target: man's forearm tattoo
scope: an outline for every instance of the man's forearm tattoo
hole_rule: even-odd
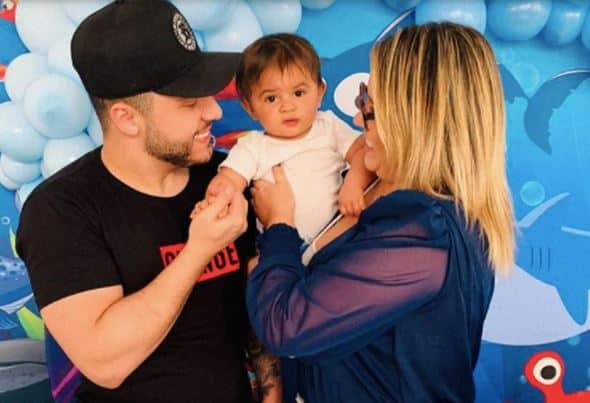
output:
[[[248,345],[248,351],[251,358],[256,374],[260,392],[263,397],[267,395],[271,389],[280,384],[280,362],[279,358],[272,355],[267,351],[265,349],[253,334],[250,338]]]

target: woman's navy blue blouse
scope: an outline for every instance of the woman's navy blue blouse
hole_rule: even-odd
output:
[[[289,365],[296,370],[296,389],[306,403],[365,402],[472,402],[475,397],[473,373],[478,357],[483,323],[493,291],[494,275],[486,259],[485,246],[476,229],[469,229],[452,202],[435,199],[419,192],[403,190],[394,192],[377,200],[362,213],[357,223],[319,251],[306,267],[302,265],[300,255],[301,240],[294,228],[281,224],[272,226],[259,237],[260,261],[248,279],[247,300],[249,314],[255,333],[272,352],[280,356],[293,358]]]

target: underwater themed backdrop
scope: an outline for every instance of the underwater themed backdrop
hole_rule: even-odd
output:
[[[328,88],[322,105],[350,123],[356,111],[353,101],[360,81],[368,79],[370,47],[378,40],[407,25],[447,20],[472,26],[486,35],[495,52],[503,83],[507,117],[507,172],[518,224],[517,257],[510,276],[499,278],[484,329],[482,349],[476,371],[477,403],[590,402],[590,112],[590,1],[578,0],[172,0],[194,27],[201,49],[216,51],[239,51],[260,35],[277,32],[295,32],[310,40],[322,58],[322,72]],[[72,33],[82,19],[109,1],[105,0],[2,0],[0,15],[0,402],[70,402],[79,374],[52,339],[46,337],[24,265],[15,251],[14,239],[21,207],[34,187],[61,168],[102,143],[102,132],[87,96],[71,63],[69,45]],[[258,127],[239,106],[234,86],[217,95],[225,116],[213,126],[218,148],[229,149],[245,131]]]

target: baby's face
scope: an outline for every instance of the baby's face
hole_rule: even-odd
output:
[[[296,139],[304,137],[311,128],[326,88],[323,83],[318,86],[311,76],[296,66],[291,66],[282,71],[275,67],[271,67],[263,71],[257,83],[252,88],[250,100],[243,104],[253,118],[259,121],[264,128],[267,135],[283,139]]]

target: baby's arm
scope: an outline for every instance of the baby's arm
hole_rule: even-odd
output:
[[[231,187],[236,191],[243,193],[248,183],[244,177],[231,168],[223,166],[219,170],[218,174],[210,181],[207,187],[204,200],[197,203],[190,216],[192,218],[199,212],[214,201],[217,196],[227,187]],[[224,211],[220,216],[224,216],[226,212]]]
[[[364,164],[364,136],[357,137],[353,144],[350,147],[346,154],[346,160],[350,165],[350,169],[345,177],[339,193],[339,206],[340,212],[344,215],[349,215],[358,216],[366,207],[363,194],[365,188],[375,179],[375,174],[367,170]]]
[[[225,166],[224,166],[219,169],[218,174],[211,180],[207,188],[206,194],[206,198],[215,197],[227,186],[232,187],[236,191],[242,193],[245,189],[248,183],[246,179],[241,175],[233,169]]]

